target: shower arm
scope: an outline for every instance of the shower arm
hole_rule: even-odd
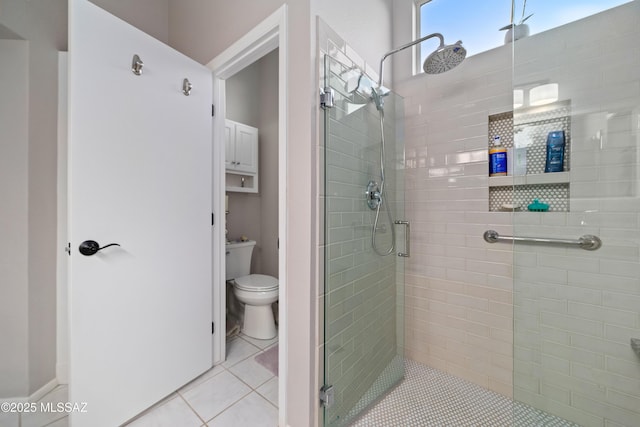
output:
[[[380,62],[379,73],[379,77],[378,88],[382,87],[383,79],[383,72],[384,62],[386,58],[396,53],[420,43],[426,40],[437,36],[440,40],[440,45],[438,49],[444,47],[444,39],[442,34],[438,33],[433,33],[413,41],[399,47],[388,52],[384,54]]]

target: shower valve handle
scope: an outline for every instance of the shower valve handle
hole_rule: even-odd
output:
[[[373,181],[369,181],[366,192],[366,197],[367,203],[370,209],[374,210],[378,208],[378,206],[382,204],[382,199],[379,186],[378,186],[377,182]]]

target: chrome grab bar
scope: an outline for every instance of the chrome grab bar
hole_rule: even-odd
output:
[[[522,242],[545,243],[550,244],[573,245],[578,246],[583,249],[592,251],[598,249],[602,246],[602,242],[599,237],[592,235],[582,235],[578,240],[568,239],[540,238],[532,237],[500,236],[495,230],[486,230],[483,236],[485,241],[489,243],[495,243],[499,241],[517,241]]]
[[[410,222],[405,220],[397,220],[393,223],[397,225],[402,225],[406,226],[405,241],[405,248],[406,252],[398,252],[398,256],[401,257],[410,257]]]

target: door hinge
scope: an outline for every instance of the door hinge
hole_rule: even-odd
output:
[[[325,87],[324,89],[320,87],[320,104],[321,108],[325,109],[334,107],[334,90],[330,87]]]
[[[215,217],[213,212],[211,215],[211,225],[213,226],[215,223]]]
[[[70,242],[68,242],[64,249],[70,257],[71,253],[71,246]]]
[[[320,402],[322,407],[327,408],[332,407],[334,403],[334,385],[323,385],[320,391]]]
[[[211,115],[214,116],[215,116],[215,107],[212,103],[211,110]]]
[[[211,325],[212,329],[212,334],[215,334],[215,325],[213,321]]]

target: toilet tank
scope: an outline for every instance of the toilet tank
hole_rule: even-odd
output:
[[[250,240],[245,242],[232,242],[226,244],[226,280],[228,280],[239,277],[249,275],[250,271],[252,252],[256,244],[255,241]]]

